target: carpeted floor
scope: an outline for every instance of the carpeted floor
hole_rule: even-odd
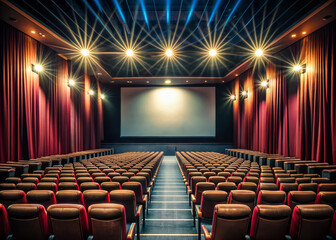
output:
[[[196,229],[193,225],[193,220],[191,210],[191,208],[188,203],[188,197],[183,179],[178,166],[177,161],[175,156],[165,156],[160,168],[152,195],[152,200],[149,204],[148,208],[149,210],[146,219],[146,225],[142,230],[140,235],[142,240],[152,240],[156,239],[161,240],[197,240],[197,234]]]

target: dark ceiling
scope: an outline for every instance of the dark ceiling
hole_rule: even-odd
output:
[[[222,77],[248,57],[249,44],[261,41],[271,42],[325,2],[320,0],[253,0],[193,0],[189,1],[177,0],[42,0],[9,0],[15,5],[49,28],[77,48],[88,47],[94,56],[112,77],[181,76]],[[171,47],[174,53],[173,57],[167,58],[164,53],[167,47]],[[125,51],[130,48],[136,52],[132,58],[126,57]],[[209,57],[208,51],[214,47],[218,54],[213,58]]]

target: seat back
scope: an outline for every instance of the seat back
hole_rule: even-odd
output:
[[[251,225],[250,234],[251,239],[265,240],[269,239],[276,240],[284,240],[287,232],[290,220],[291,214],[291,209],[286,205],[273,206],[271,205],[259,205],[254,208]]]
[[[4,205],[0,204],[0,240],[5,240],[9,234],[10,230],[8,220],[7,213],[6,209]]]
[[[336,183],[321,183],[318,185],[318,189],[317,192],[324,191],[322,192],[331,191],[336,191]]]
[[[126,190],[124,189],[122,190],[115,190],[110,192],[110,202],[113,203],[121,204],[125,207],[126,211],[126,218],[128,223],[131,222],[135,222],[136,220],[136,200],[134,191],[130,190]]]
[[[121,188],[121,186],[119,182],[103,182],[101,185],[101,189],[109,192],[115,190],[120,190]]]
[[[86,211],[84,206],[75,204],[58,204],[52,205],[48,208],[48,218],[51,226],[52,232],[55,237],[55,240],[86,240],[88,236],[88,221]]]
[[[293,240],[310,240],[325,239],[325,238],[329,231],[331,224],[334,212],[333,208],[327,205],[321,204],[313,204],[311,205],[297,205],[293,211],[290,229],[290,235]]]
[[[42,205],[36,204],[13,204],[8,207],[7,211],[8,219],[13,236],[13,239],[42,240],[47,240],[49,236],[49,226],[47,218],[47,213],[45,209]]]
[[[78,184],[75,182],[60,182],[58,185],[58,190],[79,190]]]
[[[29,191],[26,196],[28,204],[29,203],[36,204],[40,204],[44,206],[45,209],[47,209],[50,205],[55,204],[56,204],[56,200],[54,192],[50,190],[31,190],[33,191]]]
[[[248,190],[232,190],[229,195],[228,199],[228,203],[231,204],[236,204],[236,203],[240,204],[244,204],[250,207],[251,211],[254,207],[255,203],[256,193],[252,191]]]
[[[58,188],[56,183],[50,182],[41,182],[37,184],[37,190],[49,190],[54,192],[55,194],[58,190]]]
[[[242,177],[236,176],[232,176],[227,178],[227,182],[233,182],[237,185],[241,182],[243,181]]]
[[[208,180],[210,182],[214,183],[216,187],[218,184],[218,183],[223,182],[227,181],[226,180],[226,179],[225,177],[217,176],[210,176]]]
[[[301,183],[299,186],[298,190],[301,191],[314,191],[316,193],[318,188],[318,184],[316,183]]]
[[[232,191],[230,190],[235,190],[237,189],[237,185],[235,183],[231,182],[227,182],[223,183],[220,183],[217,185],[217,189],[223,191],[227,192],[228,194]]]
[[[211,236],[211,240],[231,240],[244,239],[247,233],[249,225],[249,220],[251,212],[250,208],[248,206],[241,204],[219,204],[215,206],[215,209],[213,219]]]
[[[66,204],[64,203],[75,204],[80,204],[84,206],[85,206],[82,192],[81,192],[78,190],[61,190],[56,193],[56,197],[57,203],[61,203]]]
[[[3,190],[1,191],[0,192],[0,204],[1,204],[7,209],[9,205],[14,204],[26,203],[26,195],[24,191],[20,190]]]
[[[246,176],[243,180],[243,182],[252,182],[258,184],[259,182],[259,178],[255,176]]]
[[[142,204],[143,202],[143,194],[142,187],[141,183],[137,182],[126,182],[122,184],[122,189],[131,190],[135,193],[136,201],[137,204]]]
[[[314,204],[315,202],[316,197],[316,193],[312,191],[290,191],[287,197],[287,205],[291,207],[292,211],[296,205],[309,204]]]
[[[215,185],[214,183],[206,182],[198,182],[196,185],[195,194],[196,204],[200,204],[202,196],[202,193],[207,190],[215,190]]]
[[[87,190],[100,190],[100,185],[96,182],[83,182],[80,186],[80,191],[83,192]]]
[[[119,182],[121,186],[124,182],[128,182],[129,180],[129,178],[125,176],[117,176],[112,178],[112,182]]]
[[[201,204],[200,209],[202,213],[202,218],[206,218],[211,219],[213,216],[214,209],[215,205],[220,204],[224,204],[228,201],[227,200],[228,193],[224,191],[211,190],[207,190],[202,193]]]
[[[286,193],[283,191],[273,191],[263,190],[259,192],[257,201],[257,205],[261,204],[276,205],[282,205],[286,203]]]
[[[0,183],[0,191],[3,190],[15,190],[16,188],[16,184],[12,183]]]
[[[196,188],[196,184],[200,182],[205,182],[207,181],[206,177],[200,176],[195,176],[191,178],[191,194],[195,194]]]
[[[250,190],[256,192],[257,190],[257,184],[253,182],[242,182],[238,184],[237,190]]]
[[[19,190],[21,190],[25,192],[26,193],[32,190],[36,190],[37,189],[36,184],[32,183],[24,182],[26,183],[19,183],[16,185],[16,189]]]
[[[122,240],[126,239],[127,232],[126,231],[126,214],[124,206],[120,204],[94,204],[89,207],[88,212],[90,220],[91,226],[91,232],[95,240],[100,240],[111,239]]]
[[[316,199],[316,203],[319,204],[326,204],[330,206],[335,210],[336,210],[336,192],[319,192],[317,195]]]
[[[286,195],[291,191],[297,191],[298,189],[298,184],[296,183],[281,183],[280,186],[280,190],[285,192],[286,194]]]
[[[89,206],[93,204],[104,203],[109,203],[109,194],[107,191],[103,190],[87,190],[83,192],[83,194],[84,202],[87,209],[88,209]]]

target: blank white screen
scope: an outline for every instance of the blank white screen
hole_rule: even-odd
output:
[[[215,124],[215,87],[140,87],[138,88],[121,88],[121,137],[215,137],[216,133]]]

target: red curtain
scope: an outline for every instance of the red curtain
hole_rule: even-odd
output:
[[[275,153],[287,156],[293,156],[303,159],[308,159],[336,164],[336,113],[335,98],[336,92],[334,74],[335,64],[334,60],[335,50],[334,44],[335,40],[335,21],[327,26],[303,39],[284,51],[291,52],[302,58],[302,62],[306,64],[306,73],[300,74],[300,79],[289,78],[288,66],[282,66],[280,62],[276,65],[270,62],[267,64],[265,77],[269,80],[269,89],[265,90],[258,87],[259,78],[251,77],[250,71],[234,81],[233,92],[237,93],[240,85],[248,88],[249,96],[246,100],[240,99],[234,103],[234,136],[238,136],[233,141],[238,148],[245,148],[268,153]],[[251,88],[253,93],[249,94]]]
[[[92,82],[86,74],[77,79],[79,88],[70,88],[67,84],[69,72],[67,61],[57,56],[55,52],[19,31],[0,21],[1,43],[1,73],[2,81],[0,85],[1,94],[0,99],[0,162],[5,162],[9,160],[18,160],[24,157],[34,158],[56,154],[73,152],[100,147],[103,134],[102,115],[102,101],[97,96],[91,97],[87,94],[88,88],[95,88],[100,91],[99,83],[95,78]],[[46,70],[38,74],[32,72],[32,64],[41,63]]]

